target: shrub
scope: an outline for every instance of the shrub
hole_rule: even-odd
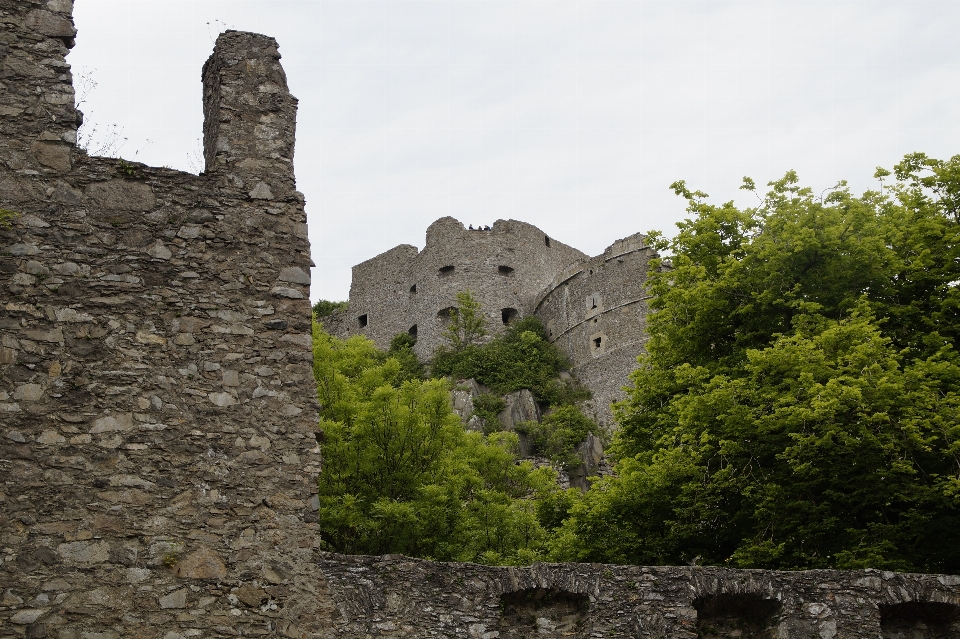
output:
[[[578,466],[581,462],[576,453],[576,447],[585,440],[590,432],[596,431],[596,424],[574,405],[565,405],[559,407],[543,418],[542,422],[522,422],[516,426],[518,432],[527,435],[532,446],[534,454],[546,457],[568,469]]]
[[[569,366],[568,360],[558,348],[547,340],[546,331],[536,317],[527,317],[516,322],[503,334],[484,345],[471,344],[459,350],[443,346],[435,353],[432,365],[432,375],[437,376],[449,376],[461,379],[472,378],[489,387],[499,396],[525,388],[529,389],[539,401],[547,405],[557,405],[588,398],[590,393],[572,381],[564,382],[557,379],[558,375]]]
[[[319,300],[312,306],[313,313],[318,317],[324,317],[332,315],[334,312],[346,309],[349,304],[347,301],[339,301]]]

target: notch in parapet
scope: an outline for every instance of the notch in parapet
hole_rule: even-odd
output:
[[[298,101],[289,91],[276,40],[265,35],[227,30],[217,38],[213,53],[203,67],[204,103],[204,152],[206,171],[239,177],[253,199],[273,199],[292,194],[295,188],[293,164],[297,107]]]

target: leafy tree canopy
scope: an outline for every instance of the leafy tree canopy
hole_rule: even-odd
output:
[[[435,376],[448,376],[460,379],[472,378],[489,387],[499,396],[525,388],[531,390],[539,401],[547,405],[557,405],[575,402],[589,397],[589,393],[572,383],[561,382],[558,375],[570,366],[567,358],[556,346],[549,342],[544,327],[537,318],[531,316],[513,322],[506,331],[484,344],[455,340],[454,321],[448,331],[449,345],[439,348],[434,355],[431,372]],[[483,319],[478,305],[467,292],[457,295],[463,310],[453,318],[467,316],[470,308],[476,307],[470,315]],[[479,335],[487,333],[481,323]]]
[[[318,317],[325,317],[330,315],[337,311],[342,310],[347,308],[349,304],[347,301],[338,301],[320,300],[312,305],[313,313]]]
[[[487,436],[465,431],[450,406],[448,383],[444,380],[422,380],[395,357],[378,351],[368,339],[359,336],[343,341],[331,337],[314,324],[314,370],[321,406],[325,467],[319,478],[319,521],[324,542],[342,553],[371,554],[397,553],[434,559],[494,563],[529,563],[540,558],[546,534],[538,520],[534,496],[555,491],[555,473],[548,469],[534,470],[529,463],[516,463],[516,435],[500,432]]]
[[[914,153],[890,171],[877,169],[882,188],[854,198],[843,183],[819,195],[800,185],[793,171],[774,183],[756,209],[713,204],[678,181],[673,189],[687,199],[691,216],[671,241],[651,233],[655,246],[670,257],[649,275],[654,312],[649,318],[650,339],[627,400],[618,407],[620,429],[614,442],[618,477],[601,480],[582,498],[575,495],[553,545],[555,558],[647,564],[678,563],[696,558],[705,563],[774,568],[871,567],[944,572],[960,571],[960,360],[955,349],[960,301],[960,155],[944,162]]]

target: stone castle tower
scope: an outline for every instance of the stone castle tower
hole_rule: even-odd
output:
[[[299,639],[415,638],[514,639],[694,637],[759,625],[780,638],[956,637],[960,631],[960,577],[867,571],[745,572],[714,567],[654,567],[563,564],[505,567],[430,562],[395,556],[349,557],[321,551],[314,493],[322,463],[311,349],[307,235],[303,196],[295,190],[293,161],[296,103],[287,86],[275,40],[255,33],[222,33],[203,71],[205,171],[201,176],[87,155],[76,147],[77,114],[67,54],[75,39],[71,0],[0,0],[0,209],[10,225],[0,225],[0,637],[22,639],[158,639],[276,637]],[[521,313],[541,312],[559,340],[608,339],[615,350],[618,322],[634,293],[609,291],[602,282],[642,255],[628,239],[592,261],[565,247],[579,268],[545,260],[536,285],[492,293],[490,300]],[[401,282],[432,294],[444,265],[507,281],[498,267],[527,268],[507,258],[522,247],[519,239],[506,241],[492,273],[482,262],[482,247],[461,263],[424,249],[422,278]],[[518,225],[517,238],[547,247],[543,236],[527,225]],[[408,317],[421,324],[441,309],[425,306]],[[368,327],[376,328],[376,307],[368,306]],[[601,292],[595,308],[583,295]]]
[[[416,354],[425,361],[443,341],[443,333],[459,292],[469,290],[481,305],[489,331],[495,335],[516,318],[534,315],[544,323],[549,337],[571,360],[574,375],[594,393],[589,408],[597,420],[608,427],[613,423],[609,405],[624,396],[622,390],[644,345],[647,311],[646,278],[649,260],[655,256],[640,233],[616,242],[594,259],[554,239],[533,225],[511,220],[498,220],[489,231],[469,230],[452,217],[442,217],[427,228],[424,250],[403,244],[353,267],[349,307],[323,320],[326,329],[340,338],[362,333],[384,349],[399,332],[417,337]]]

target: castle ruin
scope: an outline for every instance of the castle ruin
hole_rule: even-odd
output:
[[[459,292],[470,291],[483,310],[486,325],[491,335],[502,331],[514,319],[534,315],[543,322],[549,338],[570,358],[573,374],[594,394],[587,410],[606,428],[612,425],[611,403],[624,398],[623,390],[642,350],[645,336],[648,295],[645,288],[649,260],[656,255],[639,233],[616,242],[594,259],[552,238],[533,225],[513,220],[497,220],[489,231],[468,229],[452,217],[441,218],[427,228],[424,250],[403,244],[353,267],[349,307],[323,319],[325,330],[342,339],[360,333],[385,350],[394,336],[405,332],[416,338],[415,352],[421,360],[428,360],[444,340],[443,335]]]
[[[190,637],[397,638],[511,639],[521,637],[637,638],[719,636],[799,638],[948,638],[960,634],[960,577],[861,571],[768,572],[691,566],[655,568],[577,564],[500,567],[438,563],[398,557],[348,557],[319,551],[314,496],[321,461],[310,341],[309,256],[303,198],[294,188],[293,159],[296,101],[288,91],[275,40],[253,33],[224,32],[202,72],[206,171],[201,176],[87,155],[76,147],[77,114],[67,54],[75,39],[71,0],[0,0],[0,208],[11,224],[0,229],[0,637],[24,639],[185,639]],[[588,260],[580,288],[569,287],[570,316],[555,310],[557,338],[585,328],[588,309],[573,308],[593,286]],[[524,293],[517,292],[514,309],[533,312]],[[605,268],[619,268],[613,247]]]

